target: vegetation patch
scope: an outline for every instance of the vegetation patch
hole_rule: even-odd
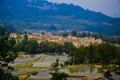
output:
[[[22,63],[24,64],[19,64],[14,67],[16,68],[27,68],[32,67],[32,63]]]
[[[25,55],[25,52],[18,52],[18,56],[21,57]]]
[[[29,72],[24,74],[18,75],[19,80],[26,80],[28,76],[29,77],[31,75],[33,75],[37,73],[38,72]]]
[[[79,68],[81,66],[85,66],[82,64],[78,65],[72,65],[66,66],[64,67],[69,69],[72,68]]]
[[[94,80],[98,80],[102,78],[103,78],[103,76],[99,76],[93,79]]]
[[[98,68],[102,68],[102,65],[93,65]]]

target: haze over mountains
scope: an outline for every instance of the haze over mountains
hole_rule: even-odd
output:
[[[76,6],[72,4],[58,4],[49,2],[45,0],[0,0],[0,24],[9,23],[15,26],[20,29],[29,29],[44,30],[48,30],[57,31],[61,30],[63,31],[70,30],[85,31],[89,31],[103,34],[108,35],[120,35],[119,30],[120,32],[120,18],[113,18],[105,15],[99,12],[89,11],[91,10],[86,10],[80,7],[81,6]]]

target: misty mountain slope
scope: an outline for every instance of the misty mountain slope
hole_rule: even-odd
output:
[[[1,0],[0,3],[0,22],[1,24],[7,22],[19,27],[22,29],[24,28],[28,29],[32,29],[49,30],[71,30],[86,31],[90,31],[99,33],[109,35],[120,35],[119,30],[120,32],[120,19],[118,18],[113,18],[105,15],[99,12],[89,11],[91,10],[86,10],[79,6],[76,6],[72,4],[63,4],[65,3],[60,4],[52,3],[45,0]]]

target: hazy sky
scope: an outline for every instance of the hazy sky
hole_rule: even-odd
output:
[[[68,3],[68,4],[72,3],[76,5],[79,5],[85,9],[87,9],[98,12],[101,12],[109,16],[116,17],[120,17],[120,0],[47,0],[50,1],[58,3]]]

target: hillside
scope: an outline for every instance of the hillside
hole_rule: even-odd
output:
[[[54,31],[63,30],[61,31],[70,30],[85,31],[89,31],[103,34],[108,35],[120,35],[119,31],[120,29],[120,18],[113,18],[105,15],[100,12],[96,12],[88,10],[86,10],[79,6],[76,6],[72,4],[64,4],[66,3],[58,4],[49,2],[45,0],[1,0],[0,3],[0,24],[9,23],[13,25],[21,30],[25,29],[44,30],[50,30]]]

